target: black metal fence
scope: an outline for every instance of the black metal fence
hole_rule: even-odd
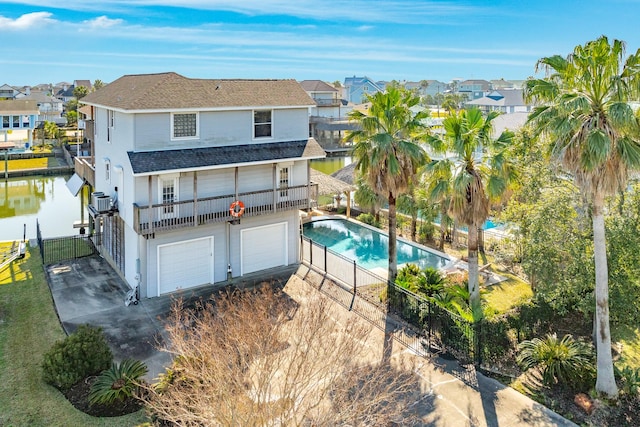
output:
[[[101,234],[71,236],[52,238],[43,238],[39,224],[36,221],[37,239],[40,252],[44,265],[52,264],[63,261],[94,255],[99,253],[97,248],[100,244]]]
[[[425,355],[435,352],[454,357],[462,363],[481,363],[480,332],[481,323],[474,323],[440,306],[428,299],[415,294],[357,265],[354,261],[334,252],[302,235],[301,238],[301,262],[321,272],[331,280],[327,282],[337,284],[333,289],[324,286],[323,292],[383,330],[388,331],[391,322],[395,339],[418,354]]]

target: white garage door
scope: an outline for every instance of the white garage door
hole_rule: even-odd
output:
[[[242,267],[241,271],[243,275],[256,271],[284,265],[288,265],[287,222],[241,230],[241,257]]]
[[[213,283],[214,274],[213,267],[213,252],[214,246],[213,237],[209,237],[158,246],[158,272],[159,294],[163,294],[204,284]]]

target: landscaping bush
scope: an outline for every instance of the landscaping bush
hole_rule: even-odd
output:
[[[117,401],[121,402],[130,397],[138,390],[140,381],[148,371],[147,367],[143,362],[131,359],[125,359],[119,364],[113,363],[111,367],[101,373],[92,385],[88,400],[92,404],[111,404]]]
[[[375,216],[369,213],[363,213],[359,215],[358,214],[357,220],[366,224],[373,226],[377,228],[380,228],[380,222],[376,220]]]
[[[44,360],[42,365],[44,381],[63,391],[67,390],[80,380],[110,367],[113,357],[101,328],[94,327],[89,325],[80,325],[76,331],[64,339],[55,343],[51,349],[44,356]]]
[[[586,384],[593,379],[594,369],[594,351],[592,345],[583,341],[577,340],[568,334],[560,340],[555,333],[547,335],[544,339],[537,338],[521,342],[518,347],[519,353],[517,357],[517,361],[524,371],[533,368],[538,368],[542,375],[543,382],[548,385],[560,384],[572,386],[572,388],[591,387]]]

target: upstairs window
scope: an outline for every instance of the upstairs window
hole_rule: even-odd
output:
[[[13,128],[19,128],[20,126],[20,116],[12,116],[13,122]]]
[[[8,116],[3,116],[2,125],[3,128],[9,128],[10,124],[10,117]]]
[[[259,110],[254,112],[254,138],[259,138],[272,137],[272,110]]]
[[[198,113],[174,113],[172,116],[172,139],[177,139],[194,138],[198,137]]]

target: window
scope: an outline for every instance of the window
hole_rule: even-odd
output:
[[[172,139],[191,138],[196,138],[198,135],[198,113],[176,113],[172,115]]]
[[[15,128],[19,128],[20,126],[20,116],[12,116],[13,126],[11,127]]]
[[[254,112],[254,138],[272,137],[272,110],[259,110]]]
[[[278,186],[280,189],[280,197],[287,197],[289,194],[289,168],[287,167],[283,167],[285,168],[280,168],[280,177],[278,181]]]
[[[105,159],[104,161],[105,165],[105,178],[106,182],[110,182],[111,174],[110,160],[109,159]]]
[[[10,120],[9,116],[3,116],[3,120],[2,125],[3,128],[9,128],[10,124]]]
[[[111,110],[108,110],[108,127],[113,128],[115,125],[115,111]]]

